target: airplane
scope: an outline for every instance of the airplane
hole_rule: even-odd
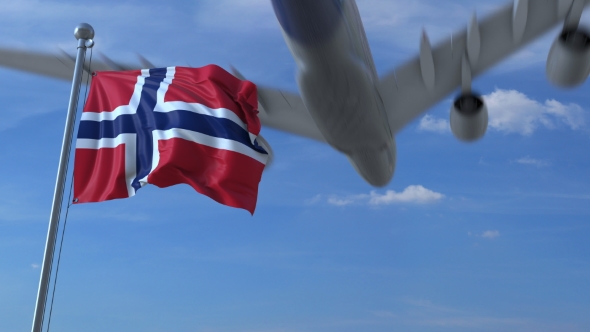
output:
[[[300,94],[259,86],[258,90],[260,122],[265,126],[324,142],[346,155],[358,174],[371,186],[382,187],[389,183],[393,176],[396,162],[396,149],[395,136],[403,127],[458,88],[462,91],[453,101],[450,113],[450,127],[455,137],[466,142],[476,141],[486,133],[488,116],[485,100],[471,89],[472,79],[562,22],[564,27],[552,44],[547,60],[546,73],[550,82],[559,87],[574,87],[583,83],[590,74],[590,34],[579,26],[580,18],[590,0],[515,0],[480,21],[474,13],[466,28],[454,34],[450,38],[432,46],[426,33],[422,34],[418,55],[382,77],[378,76],[355,0],[270,0],[286,42],[298,68],[296,79]],[[75,59],[67,54],[56,55],[0,48],[0,65],[62,79],[71,80]],[[104,56],[102,61],[93,61],[90,67],[85,68],[86,75],[94,71],[139,69],[140,67],[118,63]],[[140,65],[144,68],[154,68],[153,64],[140,56]],[[240,79],[246,79],[239,71],[232,67],[233,74]],[[262,138],[262,145],[270,149],[270,145]]]

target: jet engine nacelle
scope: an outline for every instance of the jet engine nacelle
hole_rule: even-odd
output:
[[[469,93],[467,94],[463,94],[454,101],[450,113],[450,123],[451,129],[455,137],[462,141],[471,142],[479,139],[486,133],[488,122],[488,113],[487,108],[483,100],[480,96]]]
[[[546,70],[547,75],[550,82],[557,86],[564,87],[572,87],[582,84],[586,79],[590,72],[590,35],[585,31],[581,29],[565,29],[555,40],[550,50],[547,61]]]

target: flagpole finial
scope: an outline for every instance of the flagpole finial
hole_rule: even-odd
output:
[[[90,40],[94,38],[94,31],[93,27],[89,24],[85,23],[79,23],[81,24],[77,25],[74,31],[74,35],[77,40],[83,39],[88,40]]]

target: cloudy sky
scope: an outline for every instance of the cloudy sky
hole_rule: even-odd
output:
[[[475,80],[474,87],[488,102],[490,122],[486,137],[474,144],[459,143],[450,132],[448,120],[451,95],[397,134],[398,162],[394,179],[384,188],[372,188],[357,175],[345,157],[326,145],[266,128],[262,132],[273,148],[277,159],[262,179],[257,210],[253,217],[246,211],[222,206],[182,185],[164,189],[146,187],[131,199],[75,206],[70,209],[50,329],[60,331],[590,331],[590,223],[590,82],[571,90],[556,89],[545,79],[545,60],[556,29]],[[295,91],[295,67],[268,0],[140,1],[56,1],[21,0],[2,3],[0,10],[0,46],[47,52],[75,51],[74,26],[84,20],[96,29],[94,55],[134,64],[139,53],[158,66],[218,64],[227,68],[232,65],[257,84]],[[70,85],[71,83],[1,68],[0,99],[2,103],[0,132],[0,331],[30,330]],[[378,71],[383,75],[417,54],[422,27],[426,29],[434,45],[465,26],[475,10],[481,18],[506,2],[493,0],[357,0]]]

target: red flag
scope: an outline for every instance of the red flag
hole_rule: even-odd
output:
[[[252,82],[239,80],[218,66],[211,65],[200,68],[170,67],[136,71],[110,72],[98,72],[93,78],[88,99],[81,118],[76,147],[74,178],[74,195],[76,203],[95,202],[132,196],[143,186],[149,183],[162,188],[183,183],[223,204],[246,209],[253,214],[256,204],[258,186],[268,155],[256,140],[260,130],[260,123],[258,118],[256,86]]]

